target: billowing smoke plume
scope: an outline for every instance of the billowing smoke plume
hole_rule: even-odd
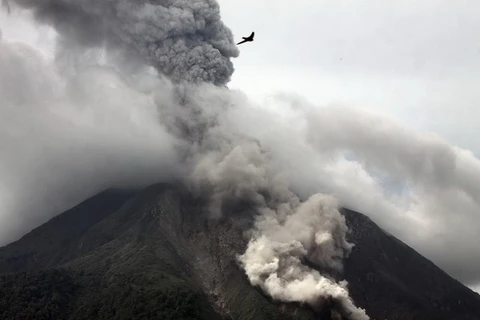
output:
[[[284,203],[277,206],[284,212],[279,212],[266,208],[262,208],[262,214],[257,218],[253,236],[245,252],[239,259],[253,285],[258,285],[275,299],[288,302],[303,302],[318,310],[322,308],[325,300],[334,299],[340,306],[339,310],[348,319],[369,319],[364,310],[356,308],[350,297],[344,280],[338,283],[333,279],[305,264],[305,260],[327,273],[331,271],[341,272],[343,268],[343,260],[349,253],[353,245],[346,241],[347,228],[344,218],[337,209],[336,200],[329,196],[317,194],[300,204]]]
[[[84,50],[106,46],[115,48],[117,54],[122,52],[122,60],[137,54],[147,63],[152,65],[171,79],[177,81],[185,80],[189,82],[209,82],[219,85],[228,83],[234,69],[230,58],[238,56],[238,50],[233,42],[232,32],[220,21],[220,9],[216,0],[156,0],[152,1],[142,0],[138,1],[124,0],[105,1],[87,0],[48,0],[44,1],[28,0],[11,0],[16,4],[33,10],[38,20],[53,25],[61,36],[59,55],[63,55],[62,59],[71,59],[71,49]],[[132,63],[131,59],[124,62]]]
[[[356,307],[349,296],[346,281],[337,282],[332,275],[340,274],[343,270],[343,261],[348,255],[353,245],[347,242],[346,237],[348,229],[344,218],[338,210],[338,203],[333,197],[320,194],[315,194],[304,202],[293,192],[283,174],[271,166],[271,154],[256,141],[235,133],[231,126],[227,131],[228,120],[220,118],[221,124],[209,130],[209,140],[218,149],[200,153],[195,160],[191,178],[196,192],[208,192],[211,196],[211,212],[217,216],[222,215],[223,202],[234,199],[250,202],[259,214],[256,218],[254,228],[247,232],[250,239],[245,253],[239,256],[239,260],[253,286],[259,286],[273,298],[281,301],[306,303],[316,310],[321,310],[325,301],[332,299],[337,303],[338,311],[344,315],[346,319],[370,319],[363,310]]]

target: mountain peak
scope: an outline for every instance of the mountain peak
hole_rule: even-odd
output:
[[[0,303],[4,319],[13,318],[15,310],[4,301],[18,297],[12,288],[18,285],[28,297],[28,288],[37,282],[39,292],[48,293],[56,292],[61,298],[47,293],[48,305],[25,302],[25,318],[38,314],[53,314],[55,309],[57,319],[109,319],[113,318],[178,319],[323,319],[349,316],[336,311],[335,301],[325,301],[321,310],[313,310],[306,306],[294,303],[287,304],[274,301],[257,288],[251,286],[244,272],[237,262],[237,256],[245,251],[248,240],[245,236],[255,213],[248,205],[233,204],[229,215],[214,220],[210,217],[206,201],[192,196],[185,187],[178,184],[157,184],[139,191],[108,190],[90,198],[39,227],[15,242],[0,249]],[[342,277],[347,280],[350,293],[356,304],[365,309],[371,319],[480,319],[480,297],[394,237],[386,233],[361,213],[342,209],[350,230],[349,241],[355,244],[350,255],[345,261]]]

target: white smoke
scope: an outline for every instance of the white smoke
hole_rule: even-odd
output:
[[[332,278],[323,275],[318,271],[306,265],[305,260],[325,270],[343,271],[343,260],[348,254],[353,246],[346,241],[347,227],[344,218],[337,209],[337,202],[333,197],[317,194],[300,204],[287,203],[279,205],[283,214],[267,208],[261,210],[262,214],[257,218],[254,231],[253,237],[250,241],[246,251],[239,259],[253,285],[258,285],[275,299],[288,302],[299,302],[306,303],[315,308],[321,308],[323,298],[333,298],[340,304],[341,310],[352,319],[369,319],[364,310],[356,307],[349,296],[345,280],[338,283]]]
[[[369,319],[364,310],[356,307],[349,296],[346,281],[336,282],[333,277],[325,276],[330,272],[343,272],[343,259],[347,257],[352,247],[346,239],[348,229],[344,218],[338,210],[337,200],[330,196],[317,194],[303,202],[291,190],[287,180],[281,171],[274,169],[268,150],[263,149],[257,141],[237,133],[226,118],[220,117],[220,125],[210,129],[205,137],[218,149],[202,151],[195,159],[191,179],[197,192],[203,191],[211,195],[211,212],[217,216],[223,215],[223,202],[230,199],[248,199],[259,214],[256,219],[254,228],[247,233],[250,238],[245,254],[239,256],[239,260],[253,286],[259,286],[275,299],[287,302],[307,303],[314,308],[320,308],[324,299],[334,299],[340,305],[340,311],[352,319]],[[305,264],[305,260],[324,271],[325,275]]]

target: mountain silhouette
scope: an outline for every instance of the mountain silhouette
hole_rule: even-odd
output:
[[[242,232],[252,225],[253,210],[246,204],[240,202],[229,204],[228,215],[218,219],[210,219],[206,199],[194,198],[182,184],[156,184],[142,190],[107,190],[81,203],[28,233],[20,239],[0,249],[0,319],[248,319],[348,319],[338,314],[335,303],[325,304],[322,310],[313,310],[303,304],[275,302],[258,288],[251,286],[244,272],[236,263],[236,256],[244,251],[248,241]],[[361,213],[342,209],[351,230],[348,239],[356,245],[346,262],[342,278],[347,279],[350,293],[356,305],[365,309],[371,319],[430,319],[469,320],[480,319],[480,296],[458,282],[402,242],[385,232]]]

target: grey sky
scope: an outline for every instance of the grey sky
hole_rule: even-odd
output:
[[[220,0],[223,20],[231,27],[237,40],[255,30],[256,42],[239,46],[241,52],[239,58],[234,60],[236,70],[230,87],[237,87],[260,99],[275,90],[288,91],[298,93],[314,102],[325,104],[338,101],[345,101],[379,109],[394,115],[406,124],[422,130],[430,130],[438,133],[451,142],[480,154],[480,146],[477,140],[476,119],[480,118],[480,109],[477,105],[480,95],[476,85],[480,79],[480,43],[475,35],[480,29],[480,2],[473,0],[453,1],[381,1],[375,0],[339,1],[298,0],[293,6],[291,1],[283,0],[273,2],[265,0],[251,1]]]

